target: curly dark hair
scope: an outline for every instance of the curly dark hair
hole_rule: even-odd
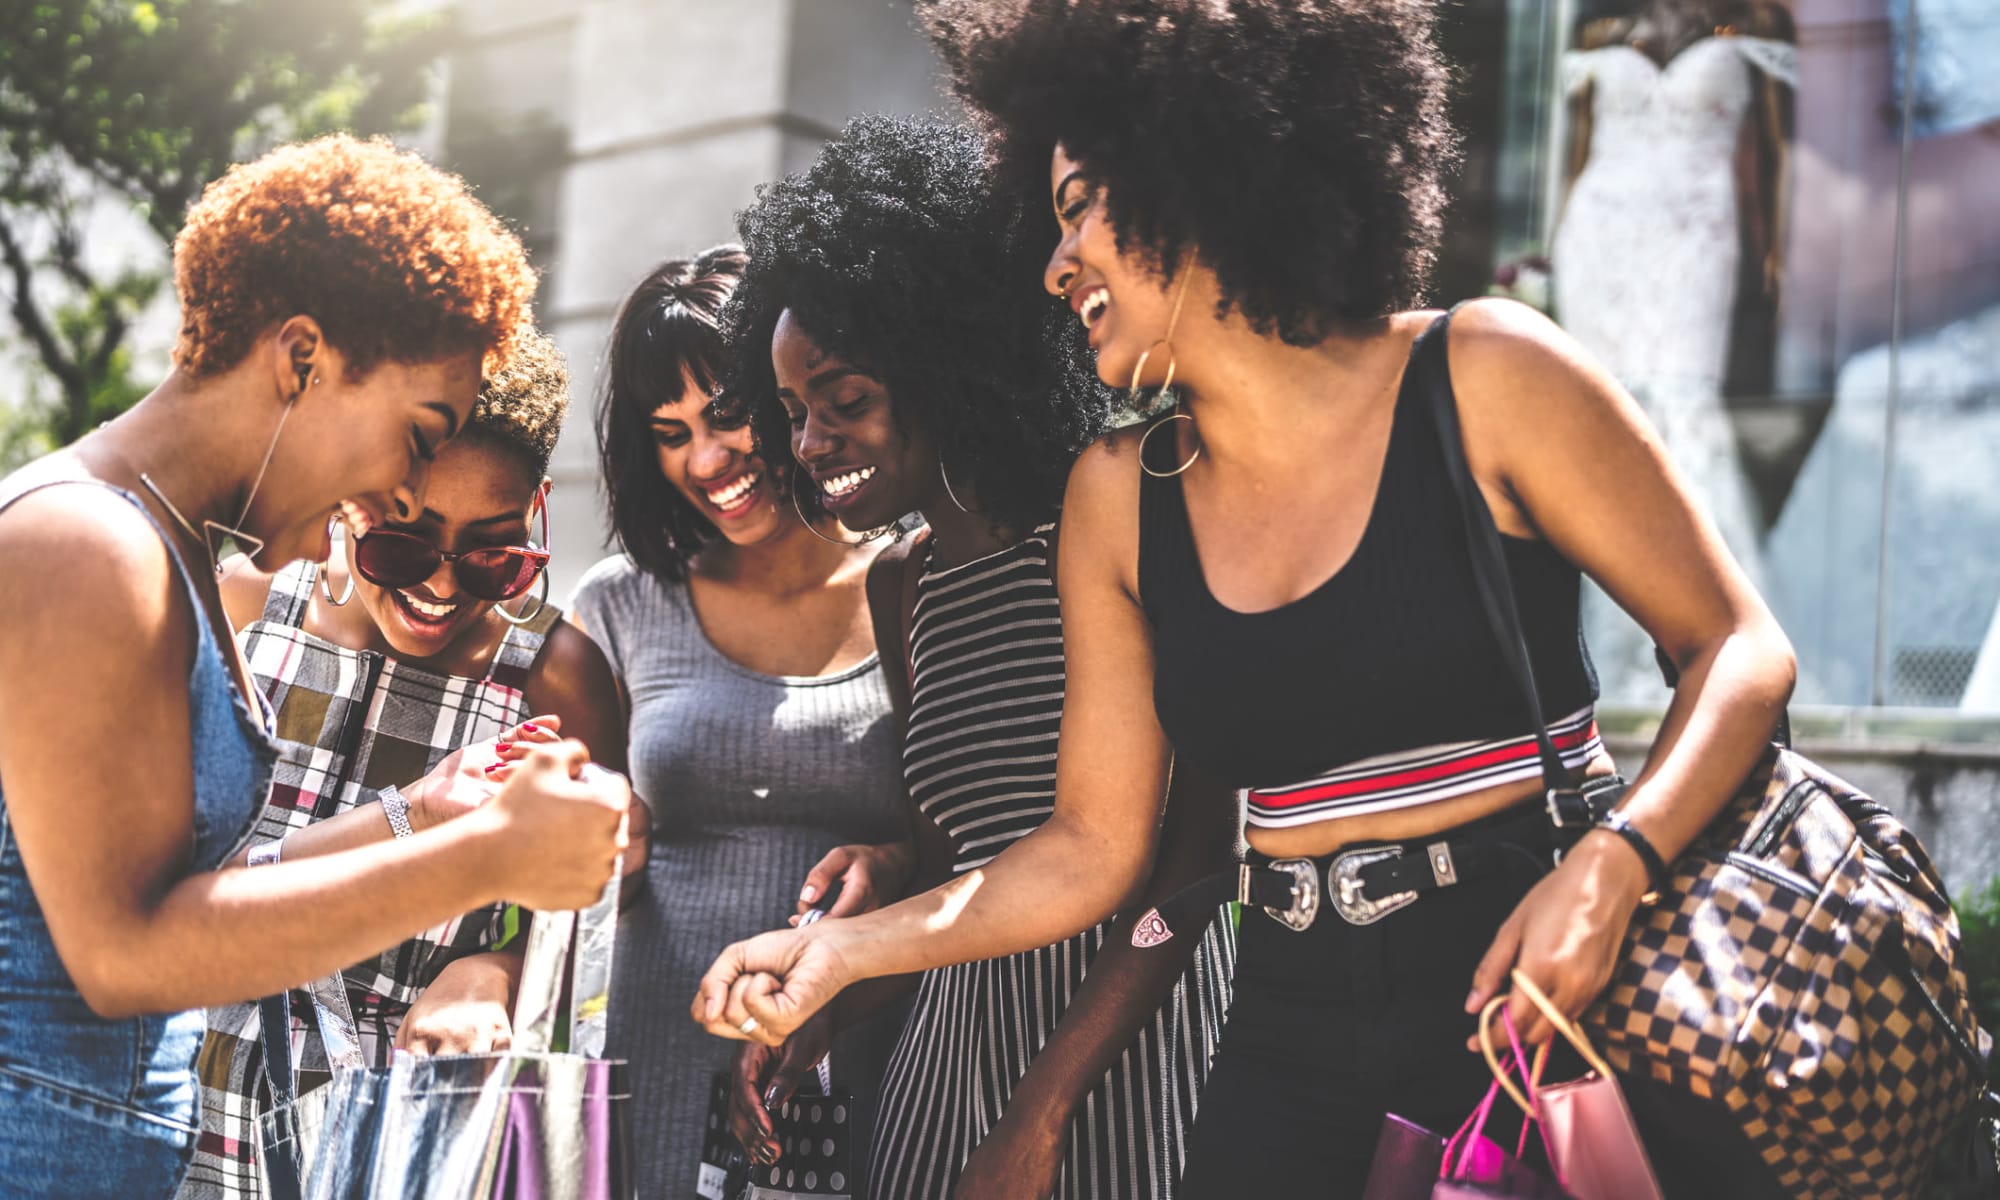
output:
[[[804,172],[759,188],[756,202],[736,218],[751,263],[723,318],[732,366],[724,381],[724,403],[751,416],[767,463],[789,460],[789,431],[776,391],[770,348],[776,323],[786,309],[820,347],[882,380],[898,421],[927,432],[951,478],[971,486],[987,519],[1005,529],[1026,530],[1054,515],[1073,458],[1104,430],[1112,399],[1089,368],[1082,325],[1040,286],[1042,262],[1021,205],[993,188],[984,138],[966,128],[910,119],[864,117],[853,120]],[[818,502],[816,488],[795,489],[808,509]]]
[[[496,371],[487,376],[459,439],[476,439],[510,452],[531,468],[536,480],[546,474],[569,402],[570,378],[566,359],[551,339],[538,329],[526,328],[516,335],[512,352]]]
[[[1442,233],[1446,171],[1456,164],[1458,141],[1446,114],[1449,72],[1434,42],[1436,0],[917,0],[922,19],[953,72],[954,89],[996,136],[1007,186],[1026,189],[1047,209],[1049,161],[1058,142],[1102,189],[1121,244],[1167,274],[1190,248],[1217,274],[1222,313],[1239,310],[1255,329],[1297,345],[1313,345],[1334,327],[1420,305]]]
[[[687,380],[712,393],[721,378],[726,351],[718,326],[721,310],[743,275],[747,257],[739,245],[719,245],[687,260],[672,260],[655,267],[628,296],[616,319],[608,355],[607,383],[597,412],[596,434],[610,522],[621,546],[638,567],[667,582],[685,581],[689,563],[719,533],[661,473],[650,416],[662,404],[681,397]]]
[[[173,361],[192,376],[208,376],[237,365],[272,324],[300,314],[312,316],[358,375],[381,361],[424,362],[476,351],[490,368],[505,358],[527,317],[537,281],[520,240],[468,191],[461,179],[384,140],[336,134],[278,148],[254,161],[232,167],[191,206],[173,247],[174,272],[182,319]]]

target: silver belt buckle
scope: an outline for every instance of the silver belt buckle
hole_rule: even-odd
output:
[[[1263,912],[1294,931],[1303,932],[1313,924],[1319,910],[1321,898],[1317,870],[1310,859],[1293,858],[1272,861],[1267,868],[1289,874],[1292,878],[1292,902],[1286,910],[1263,906]],[[1248,895],[1249,871],[1256,869],[1245,863],[1240,869],[1239,895]]]
[[[1370,864],[1403,856],[1403,848],[1398,846],[1349,851],[1336,856],[1328,871],[1329,898],[1334,908],[1345,921],[1356,926],[1372,924],[1392,913],[1413,904],[1420,896],[1416,891],[1405,891],[1375,901],[1363,897],[1359,871]]]

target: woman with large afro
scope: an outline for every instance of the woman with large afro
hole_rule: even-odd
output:
[[[1567,1014],[1579,1013],[1609,981],[1628,922],[1658,872],[1720,811],[1767,745],[1795,677],[1791,647],[1698,508],[1633,401],[1554,324],[1519,304],[1480,300],[1446,315],[1419,308],[1437,246],[1454,143],[1428,0],[941,0],[922,6],[964,98],[1002,137],[1004,169],[1051,214],[1043,287],[1069,301],[1105,381],[1153,398],[1172,378],[1173,406],[1153,424],[1115,432],[1083,453],[1067,484],[1060,565],[1069,679],[1054,816],[1001,857],[933,892],[851,922],[771,935],[726,951],[696,1002],[697,1016],[727,1035],[777,1039],[851,980],[1013,952],[1103,920],[1147,873],[1168,765],[1210,772],[1245,792],[1248,856],[1235,1001],[1202,1104],[1183,1183],[1187,1196],[1359,1195],[1387,1112],[1448,1132],[1471,1110],[1489,1080],[1469,1041],[1476,1015],[1518,969]],[[1605,824],[1559,835],[1545,814],[1536,725],[1483,610],[1440,424],[1455,412],[1474,489],[1497,524],[1543,712],[1553,732],[1547,767],[1575,788],[1613,772],[1592,720],[1596,686],[1578,635],[1579,573],[1587,573],[1648,629],[1681,678],[1651,754]],[[1762,1195],[1770,1180],[1739,1132],[1669,1129],[1646,1123],[1669,1194]],[[1550,1026],[1517,990],[1510,1017],[1530,1040],[1546,1041]]]
[[[768,186],[738,221],[750,264],[728,315],[737,375],[726,391],[758,414],[768,460],[791,459],[791,494],[855,530],[892,529],[909,513],[923,517],[923,531],[875,560],[869,594],[903,730],[902,759],[925,886],[977,873],[1048,819],[1054,800],[1067,628],[1056,600],[1056,522],[1064,480],[1078,453],[1101,433],[1111,402],[1082,355],[1083,333],[1063,306],[1034,287],[1042,262],[1039,214],[994,188],[983,139],[966,129],[919,121],[858,119],[801,174]],[[738,1134],[768,1164],[779,1147],[760,1101],[775,1082],[779,1099],[842,1027],[897,993],[916,993],[884,1079],[869,1159],[867,1195],[885,1200],[936,1200],[1003,1187],[1022,1195],[1171,1196],[1227,998],[1232,937],[1222,921],[1159,952],[1134,948],[1129,922],[1108,922],[999,956],[853,989],[792,1036],[783,1059],[757,1045],[740,1060],[735,1103]],[[1171,826],[1156,887],[1177,887],[1227,863],[1227,830],[1219,822],[1208,838]]]
[[[334,137],[278,149],[223,176],[190,210],[173,252],[182,323],[171,375],[127,414],[0,481],[0,987],[0,1175],[10,1196],[173,1196],[199,1134],[197,1067],[206,1007],[271,995],[351,965],[425,929],[503,899],[559,910],[592,903],[615,870],[630,791],[619,781],[592,782],[581,742],[545,743],[520,756],[498,796],[466,813],[458,778],[328,820],[313,839],[246,846],[265,802],[275,757],[270,714],[236,648],[219,588],[226,536],[254,567],[327,557],[337,512],[356,534],[423,514],[431,459],[469,421],[486,366],[503,367],[526,320],[534,282],[520,243],[452,177],[385,143]],[[474,802],[486,799],[478,763],[464,763]]]

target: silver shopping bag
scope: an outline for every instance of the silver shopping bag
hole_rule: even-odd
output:
[[[371,1144],[373,1137],[347,1128],[379,1122],[381,1096],[388,1072],[366,1069],[342,974],[337,973],[305,987],[309,999],[308,1038],[316,1034],[334,1074],[330,1084],[298,1096],[290,1050],[290,1010],[286,993],[263,1000],[260,1013],[266,1074],[272,1091],[272,1106],[257,1116],[260,1143],[258,1166],[263,1178],[263,1194],[273,1200],[302,1200],[302,1165],[313,1160],[329,1121],[340,1127],[340,1140],[359,1145]],[[343,1182],[329,1196],[364,1195]]]
[[[630,1099],[625,1063],[603,1058],[619,881],[613,878],[599,902],[580,913],[537,913],[532,920],[515,1012],[512,1048],[496,1054],[424,1057],[398,1053],[387,1070],[338,1069],[325,1101],[315,1109],[298,1100],[288,1108],[303,1200],[633,1200]],[[563,1015],[568,1016],[568,1053],[554,1051]],[[278,1176],[281,1159],[267,1152],[267,1175]],[[270,1193],[274,1200],[288,1200],[280,1179]]]

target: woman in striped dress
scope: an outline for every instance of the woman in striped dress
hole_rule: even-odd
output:
[[[926,519],[925,533],[878,559],[869,584],[881,645],[907,648],[891,690],[905,719],[904,779],[920,815],[920,853],[930,883],[977,869],[1050,816],[1065,678],[1052,523],[1069,462],[1102,429],[1110,399],[1059,345],[1075,335],[1057,306],[1016,285],[1040,260],[1021,240],[1021,214],[994,200],[979,138],[956,128],[875,118],[854,122],[805,174],[766,188],[739,224],[752,260],[733,312],[740,373],[733,391],[756,412],[765,445],[788,438],[798,464],[793,493],[854,529],[886,527],[913,510]],[[888,1071],[870,1159],[871,1195],[887,1200],[983,1194],[1156,1197],[1170,1194],[1227,997],[1232,943],[1226,921],[1158,956],[1133,954],[1128,928],[1114,921],[1038,950],[926,972]],[[781,1095],[821,1051],[831,1030],[878,1003],[903,980],[858,985],[779,1056],[758,1046],[739,1059],[738,1132],[761,1162],[775,1156],[770,1126],[755,1101],[774,1083]],[[1210,869],[1170,837],[1160,876],[1169,882]]]

